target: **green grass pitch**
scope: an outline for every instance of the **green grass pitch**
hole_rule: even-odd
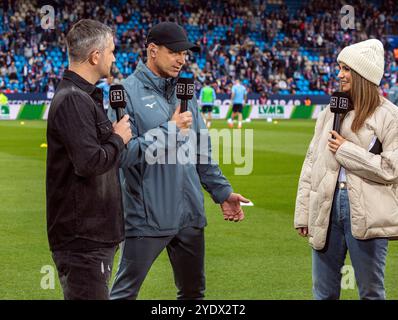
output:
[[[244,207],[246,218],[242,223],[225,222],[218,206],[206,195],[206,208],[209,225],[206,229],[206,251],[207,299],[312,299],[311,286],[311,250],[306,240],[298,236],[293,228],[293,216],[297,183],[305,152],[313,133],[314,121],[289,120],[272,123],[257,120],[244,125],[244,129],[254,129],[253,172],[245,176],[234,175],[235,164],[221,165],[224,173],[230,180],[235,190],[253,201],[254,207]],[[55,277],[55,289],[41,289],[42,266],[54,265],[48,248],[45,219],[45,167],[46,149],[39,146],[46,141],[46,121],[25,121],[24,126],[18,121],[0,121],[0,282],[0,299],[63,299],[62,292],[57,277]],[[175,299],[176,291],[167,255],[163,253],[153,266],[140,292],[139,299]],[[398,242],[391,241],[389,247],[385,280],[388,299],[398,299]],[[358,299],[356,288],[342,291],[342,299]],[[226,127],[226,121],[213,121],[213,127],[219,129]],[[114,273],[118,262],[117,255],[114,265]]]

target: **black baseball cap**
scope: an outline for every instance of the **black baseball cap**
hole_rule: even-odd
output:
[[[199,51],[200,47],[196,45],[188,40],[187,34],[183,28],[177,24],[173,22],[162,22],[157,24],[150,29],[146,41],[146,45],[149,45],[150,43],[154,43],[157,45],[163,45],[174,52],[178,52],[186,50]]]

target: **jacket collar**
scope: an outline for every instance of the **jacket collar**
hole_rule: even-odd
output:
[[[169,100],[172,97],[178,78],[173,78],[167,79],[160,77],[156,75],[140,60],[135,70],[134,75],[147,87],[155,90],[159,93],[164,96]]]
[[[66,70],[64,73],[63,78],[68,80],[72,82],[82,90],[87,93],[97,102],[103,104],[103,90],[90,83],[78,74],[70,70]]]
[[[81,89],[86,92],[90,95],[92,95],[92,94],[97,88],[96,86],[90,83],[75,72],[74,72],[70,70],[66,70],[64,73],[63,78],[71,81],[77,86]]]

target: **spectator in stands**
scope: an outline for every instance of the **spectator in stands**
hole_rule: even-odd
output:
[[[11,83],[16,83],[18,80],[17,74],[17,70],[15,66],[15,62],[12,62],[8,69],[8,76]]]
[[[61,73],[58,63],[66,63],[66,50],[64,30],[70,29],[71,24],[88,15],[105,23],[113,23],[121,40],[116,44],[121,56],[132,48],[136,56],[118,59],[119,68],[125,77],[134,70],[143,51],[146,31],[150,24],[162,19],[178,20],[192,28],[190,35],[203,45],[197,57],[208,63],[187,61],[187,70],[192,72],[197,76],[206,69],[206,77],[212,81],[227,75],[229,80],[239,77],[250,82],[248,88],[251,92],[258,93],[265,89],[269,93],[303,93],[300,91],[319,91],[328,95],[337,84],[333,71],[337,65],[333,59],[321,60],[322,56],[329,57],[349,42],[361,41],[371,37],[380,38],[387,45],[387,34],[398,24],[393,15],[395,0],[386,0],[378,6],[365,2],[355,3],[357,28],[354,32],[341,30],[339,19],[331,19],[331,12],[338,12],[341,7],[340,0],[333,0],[320,4],[316,0],[311,0],[292,14],[283,4],[277,12],[268,11],[264,4],[253,2],[219,2],[209,10],[208,3],[198,2],[189,4],[169,1],[163,1],[156,4],[143,2],[136,4],[118,0],[111,2],[107,0],[100,4],[94,1],[85,1],[83,5],[75,6],[72,0],[62,1],[62,10],[57,17],[57,28],[50,31],[41,29],[38,22],[41,18],[40,8],[25,0],[16,0],[4,16],[2,38],[0,42],[0,69],[2,53],[14,50],[12,55],[7,56],[6,69],[14,60],[19,76],[26,65],[29,72],[40,68],[49,57],[53,68],[49,73],[42,74],[33,72],[32,76],[40,83],[42,78],[56,77],[58,84]],[[25,78],[13,78],[13,85],[19,92],[27,92],[31,89],[25,85]],[[387,71],[396,67],[393,48],[389,48],[386,52]],[[306,74],[305,80],[298,78],[292,74]],[[220,93],[228,93],[228,87],[220,87]],[[39,85],[39,91],[46,86]]]
[[[396,77],[396,81],[395,85],[393,85],[390,89],[388,93],[388,96],[389,100],[397,106],[398,106],[398,74]]]
[[[266,105],[266,104],[268,100],[268,99],[267,95],[265,91],[263,91],[260,96],[259,101],[260,105],[262,106]]]

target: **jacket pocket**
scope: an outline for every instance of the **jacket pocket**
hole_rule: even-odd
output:
[[[103,142],[108,140],[113,131],[112,124],[109,120],[106,120],[96,123],[97,136],[98,136],[99,141]]]
[[[398,226],[398,200],[395,188],[391,185],[386,185],[374,183],[369,183],[363,182],[362,198],[363,196],[362,202],[365,207],[361,209],[366,213],[366,222],[367,228],[385,228],[394,226]]]

